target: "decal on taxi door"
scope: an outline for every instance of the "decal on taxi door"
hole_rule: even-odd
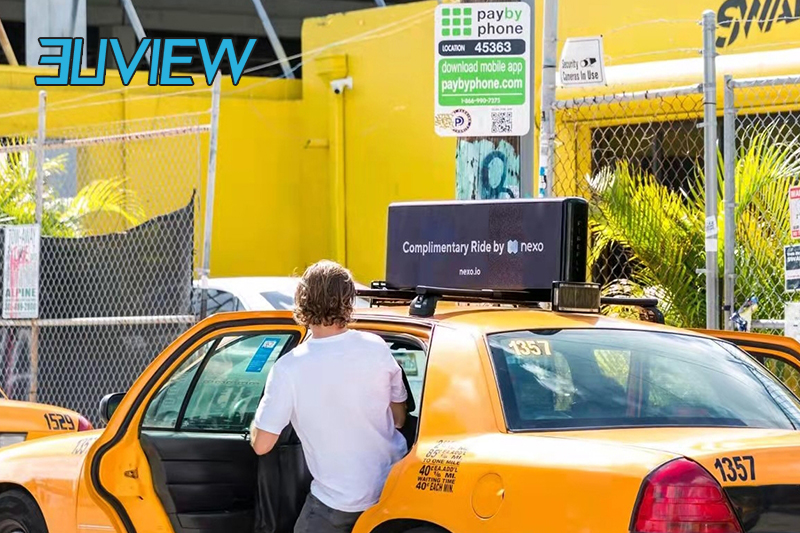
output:
[[[416,489],[426,491],[449,493],[453,492],[459,467],[467,450],[464,446],[459,446],[452,441],[439,440],[427,453],[418,474]]]
[[[753,481],[756,479],[755,462],[753,456],[736,456],[732,457],[726,457],[718,458],[713,466],[718,470],[723,481],[729,482],[740,481]]]

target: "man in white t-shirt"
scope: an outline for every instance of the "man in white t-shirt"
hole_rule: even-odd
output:
[[[334,262],[322,261],[308,268],[299,283],[295,297],[295,319],[310,328],[311,338],[278,360],[269,373],[263,397],[255,415],[251,444],[258,455],[271,451],[283,429],[291,422],[302,444],[308,466],[313,478],[310,493],[295,527],[295,533],[350,532],[361,513],[377,502],[390,470],[407,452],[406,441],[398,430],[405,422],[407,394],[400,367],[380,336],[348,329],[356,296],[354,283],[349,271]]]

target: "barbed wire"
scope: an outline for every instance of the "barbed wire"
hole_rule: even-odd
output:
[[[685,53],[702,54],[702,49],[694,48],[674,48],[667,50],[658,50],[618,56],[604,55],[604,59],[606,60],[606,66],[613,66],[615,62],[626,59],[651,56],[672,54],[677,53]],[[629,63],[616,63],[616,65],[629,65]]]
[[[703,21],[699,19],[670,19],[660,18],[658,19],[651,19],[651,20],[635,22],[606,31],[601,33],[603,37],[629,29],[646,25],[661,24],[699,24]]]

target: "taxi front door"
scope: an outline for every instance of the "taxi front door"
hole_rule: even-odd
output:
[[[215,315],[185,333],[160,354],[132,386],[112,416],[105,431],[88,452],[82,475],[91,495],[111,519],[117,531],[126,533],[181,532],[194,530],[238,531],[252,520],[252,490],[255,485],[256,459],[245,436],[262,393],[268,372],[277,357],[290,350],[305,338],[306,329],[295,323],[289,311]]]

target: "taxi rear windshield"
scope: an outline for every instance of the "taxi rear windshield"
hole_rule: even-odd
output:
[[[792,430],[800,427],[800,401],[756,361],[738,348],[723,342],[689,335],[644,331],[566,329],[520,331],[489,335],[488,341],[509,429],[513,431],[556,429],[663,426],[754,427]]]

